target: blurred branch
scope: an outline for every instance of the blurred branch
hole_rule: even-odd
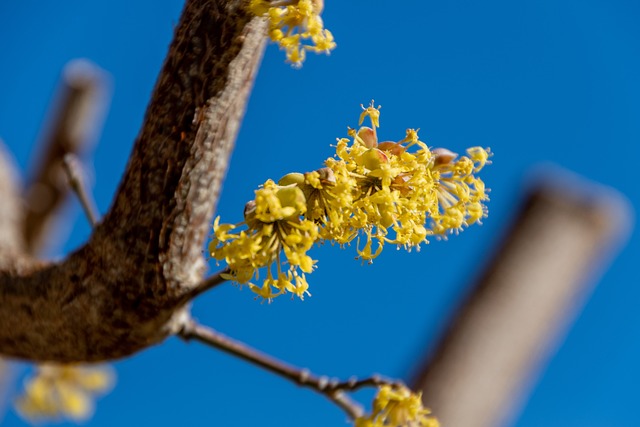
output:
[[[87,152],[90,146],[96,139],[101,130],[104,113],[108,102],[108,82],[105,73],[94,65],[84,60],[77,60],[68,64],[64,69],[62,81],[58,96],[50,109],[51,122],[40,145],[40,159],[26,193],[26,214],[23,231],[29,253],[38,253],[46,243],[57,237],[52,232],[56,219],[56,215],[67,199],[69,188],[63,168],[63,160],[65,155],[69,154],[77,156]]]
[[[296,367],[285,363],[271,356],[250,347],[243,343],[225,336],[210,328],[198,324],[193,321],[187,321],[177,335],[187,341],[194,340],[218,349],[262,368],[295,383],[300,386],[309,388],[323,395],[341,408],[353,419],[362,415],[363,410],[360,405],[348,397],[345,393],[355,391],[363,387],[397,384],[378,375],[359,380],[354,378],[345,381],[340,381],[336,379],[312,374],[309,370]]]
[[[598,274],[609,261],[629,232],[629,206],[621,196],[611,190],[581,180],[570,174],[547,169],[543,171],[546,180],[532,188],[513,226],[495,255],[489,262],[467,299],[455,315],[446,333],[415,379],[415,389],[423,389],[423,398],[444,425],[460,427],[492,427],[503,425],[516,411],[518,405],[570,322],[582,305]]]
[[[24,248],[24,242],[23,237],[20,232],[22,219],[22,201],[19,195],[18,189],[20,185],[18,181],[18,175],[14,160],[6,148],[4,144],[0,139],[0,249],[0,268],[4,268],[13,262],[11,254],[15,252],[21,252]]]
[[[13,254],[22,252],[24,248],[23,236],[20,232],[22,216],[21,201],[18,190],[19,186],[17,170],[14,160],[6,148],[2,140],[0,140],[0,254],[0,268],[6,269],[12,268],[15,258]],[[15,377],[11,364],[6,360],[0,357],[0,424],[3,420],[8,400],[8,396],[13,384]]]

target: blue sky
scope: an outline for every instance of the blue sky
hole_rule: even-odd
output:
[[[192,311],[199,320],[261,349],[317,372],[343,377],[381,373],[405,378],[441,327],[512,217],[526,173],[539,162],[553,162],[618,190],[629,198],[637,212],[640,199],[636,160],[640,158],[640,2],[630,0],[450,1],[326,1],[325,20],[339,44],[330,57],[310,57],[301,70],[291,69],[275,46],[269,46],[250,101],[218,209],[225,221],[236,222],[257,184],[288,172],[316,169],[331,152],[329,145],[356,125],[361,103],[383,104],[380,133],[383,139],[401,138],[408,127],[421,128],[420,137],[431,146],[443,146],[458,152],[475,145],[490,146],[496,155],[482,175],[491,190],[490,214],[482,227],[473,227],[446,242],[434,242],[417,254],[388,250],[370,267],[353,260],[354,251],[325,246],[315,251],[320,267],[309,277],[313,296],[302,302],[282,298],[269,305],[256,302],[249,291],[225,285],[197,300]],[[112,74],[112,103],[93,160],[94,194],[102,213],[109,208],[182,6],[182,1],[42,1],[0,2],[0,135],[25,171],[64,63],[84,56]],[[344,415],[322,398],[211,349],[170,338],[167,343],[115,364],[119,379],[114,391],[99,401],[96,414],[88,425],[318,426],[346,426]],[[539,381],[515,426],[638,426],[637,385],[640,380],[639,310],[639,234],[635,230],[625,249],[608,270]],[[69,240],[58,248],[60,255],[82,244],[91,231],[75,204],[68,215],[74,221]],[[3,421],[10,427],[24,424],[11,410]]]

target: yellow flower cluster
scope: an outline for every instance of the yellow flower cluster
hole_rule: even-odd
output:
[[[301,66],[305,59],[307,50],[319,53],[328,53],[336,47],[333,36],[329,30],[324,29],[323,22],[320,16],[324,6],[323,0],[250,0],[249,9],[254,15],[267,17],[269,23],[268,34],[271,40],[275,42],[286,51],[287,60],[297,67]]]
[[[408,129],[404,138],[399,141],[378,141],[377,131],[381,111],[372,104],[361,112],[360,126],[367,117],[372,127],[362,126],[357,130],[349,129],[350,138],[337,139],[336,156],[325,160],[325,167],[312,172],[287,174],[276,183],[269,179],[256,193],[256,197],[245,206],[244,221],[239,224],[221,224],[217,217],[214,224],[214,237],[209,247],[210,255],[217,260],[225,260],[231,272],[225,277],[248,286],[260,296],[268,300],[288,292],[301,297],[309,293],[305,273],[311,273],[316,262],[306,254],[316,241],[328,241],[343,246],[357,239],[357,250],[359,258],[370,262],[379,255],[387,242],[410,250],[428,242],[428,237],[435,235],[445,236],[449,232],[457,232],[464,227],[480,221],[488,213],[484,202],[488,200],[483,181],[475,175],[487,164],[490,153],[486,148],[474,147],[467,150],[467,156],[460,156],[446,149],[431,149],[419,139],[416,129]],[[267,267],[266,277],[260,287],[250,282],[262,267]],[[289,264],[286,270],[282,269],[281,253]],[[242,224],[248,228],[237,231]],[[360,245],[360,235],[365,241]]]
[[[256,193],[256,198],[245,206],[244,221],[238,225],[226,224],[219,224],[219,216],[214,223],[214,237],[209,246],[210,255],[219,260],[225,260],[232,272],[224,277],[242,284],[247,283],[250,289],[265,299],[269,300],[286,292],[294,294],[302,299],[307,292],[308,286],[304,273],[312,272],[315,262],[306,253],[318,238],[318,224],[302,216],[306,211],[306,201],[303,192],[295,184],[282,186],[268,180]],[[267,267],[267,276],[261,287],[249,282],[262,267]],[[283,272],[281,258],[282,251],[289,265],[287,270]],[[246,224],[249,229],[236,232],[237,226]]]
[[[415,247],[419,250],[421,243],[428,243],[427,238],[431,235],[446,236],[446,232],[457,231],[480,220],[488,213],[483,202],[488,200],[483,181],[474,175],[487,164],[490,153],[488,149],[474,147],[467,150],[468,156],[458,156],[449,150],[438,148],[430,150],[426,144],[418,139],[417,129],[408,129],[404,138],[397,142],[391,141],[378,142],[378,133],[380,111],[371,104],[360,115],[360,124],[369,116],[372,127],[363,126],[357,131],[350,129],[349,134],[353,140],[339,138],[336,149],[337,159],[327,159],[326,164],[340,176],[348,175],[356,180],[353,192],[353,202],[344,213],[340,227],[335,228],[329,238],[342,244],[347,243],[361,232],[367,239],[362,247],[358,246],[358,254],[361,259],[370,261],[380,254],[385,243],[395,244],[410,250]]]
[[[402,386],[383,385],[379,389],[373,403],[372,414],[360,417],[355,420],[355,427],[439,427],[439,423],[437,419],[428,415],[431,413],[429,409],[424,408],[422,404],[421,394],[416,394],[407,388]]]
[[[35,376],[29,378],[25,384],[24,394],[17,399],[16,406],[19,412],[26,418],[33,420],[47,418],[67,418],[78,421],[84,420],[92,416],[94,405],[93,399],[96,395],[106,392],[111,386],[113,382],[113,375],[111,371],[104,368],[97,368],[81,367],[70,365],[42,365],[37,368]]]

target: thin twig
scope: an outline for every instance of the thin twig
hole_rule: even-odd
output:
[[[316,376],[308,370],[293,366],[248,346],[241,342],[232,339],[212,329],[192,321],[187,322],[179,333],[180,337],[187,341],[194,340],[218,349],[242,359],[289,380],[300,386],[309,388],[323,395],[343,409],[353,420],[363,415],[363,408],[344,393],[367,386],[377,386],[385,384],[397,384],[378,376],[374,376],[360,380],[354,378],[346,381],[340,381],[324,376]]]
[[[199,283],[192,289],[183,295],[184,302],[190,301],[204,293],[225,282],[229,279],[224,278],[223,276],[230,273],[229,267],[217,272],[205,279]]]
[[[83,179],[82,168],[76,155],[69,153],[63,157],[63,168],[67,176],[71,188],[79,200],[86,216],[93,229],[97,225],[99,220],[95,202],[86,190]]]
[[[390,385],[400,387],[405,387],[405,385],[402,381],[388,379],[383,377],[379,375],[372,375],[371,377],[360,379],[353,377],[346,381],[335,383],[330,385],[330,388],[337,390],[345,390],[354,391],[366,387],[378,387],[384,385]]]

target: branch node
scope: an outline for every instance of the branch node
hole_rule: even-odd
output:
[[[68,153],[64,155],[62,162],[63,168],[67,176],[71,188],[78,199],[89,222],[93,229],[99,222],[95,201],[86,189],[83,170],[80,161],[77,156],[71,153]]]

